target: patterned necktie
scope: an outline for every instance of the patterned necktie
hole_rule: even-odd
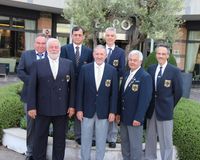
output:
[[[79,62],[79,46],[76,46],[75,58],[76,62],[76,66],[78,66]]]
[[[112,53],[112,48],[108,48],[109,51],[107,57],[107,63],[109,63],[109,60]]]
[[[162,76],[162,68],[161,66],[157,76],[156,89],[157,91],[157,87],[159,83]]]

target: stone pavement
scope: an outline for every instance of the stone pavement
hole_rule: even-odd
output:
[[[23,155],[19,153],[18,153],[6,148],[7,147],[1,146],[0,147],[0,160],[23,160],[25,159],[25,155]],[[0,87],[7,84],[18,82],[20,80],[15,76],[17,75],[9,75],[5,78],[4,77],[0,77]],[[190,94],[190,98],[192,99],[200,102],[200,86],[197,87],[193,88],[192,89]]]

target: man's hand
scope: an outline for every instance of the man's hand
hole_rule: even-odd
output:
[[[108,119],[109,122],[113,122],[115,119],[115,114],[111,113],[110,112]]]
[[[75,113],[75,109],[73,107],[69,107],[67,113],[70,119]]]
[[[35,119],[37,114],[37,113],[36,109],[33,109],[28,111],[28,115],[33,119]]]
[[[134,126],[140,126],[142,124],[138,121],[134,120],[132,124]]]
[[[116,123],[118,123],[119,125],[120,121],[120,115],[116,115],[115,119]]]
[[[76,115],[78,120],[82,121],[83,119],[83,112],[82,111],[78,111]]]

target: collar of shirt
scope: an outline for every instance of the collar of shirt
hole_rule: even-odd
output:
[[[35,50],[36,56],[39,58],[37,54],[42,54],[42,58],[46,57],[45,56],[45,52],[41,53],[40,53]]]
[[[105,66],[105,62],[100,65],[97,65],[95,61],[94,63],[94,67],[97,68],[101,68],[99,69],[103,70]]]
[[[76,51],[76,47],[78,46],[79,48],[79,54],[81,54],[81,52],[82,44],[78,45],[77,45],[74,43],[73,44],[74,50],[74,54]]]
[[[162,67],[162,74],[163,74],[166,67],[168,63],[166,60],[165,64],[162,65],[162,66],[159,64],[157,65],[156,72],[155,76],[157,77],[158,72],[160,71],[160,67]]]
[[[113,49],[111,50],[113,51],[115,47],[115,45],[114,45],[110,47],[107,45],[106,46],[107,55],[109,52],[109,48]]]
[[[133,71],[130,70],[130,75],[135,75],[137,71],[141,68],[141,66],[139,67]]]

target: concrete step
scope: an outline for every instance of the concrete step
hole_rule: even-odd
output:
[[[4,132],[2,141],[3,145],[10,149],[22,154],[25,154],[26,152],[26,130],[19,128],[11,128],[7,129],[4,129],[3,132]],[[80,147],[75,141],[71,140],[66,140],[65,156],[65,160],[80,160]],[[119,144],[116,145],[118,146],[114,149],[112,149],[108,147],[106,147],[106,151],[104,160],[122,160],[121,149],[121,145]],[[48,160],[51,160],[52,147],[53,141],[52,137],[49,137],[48,140],[47,156]],[[91,155],[91,159],[94,160],[95,158],[95,147],[92,147]],[[160,155],[160,148],[158,143],[157,147],[157,151],[158,159],[156,160],[161,160]],[[175,146],[174,149],[174,155],[173,160],[176,160],[176,156],[177,154]],[[145,143],[144,145],[143,143],[143,149],[144,147]]]

